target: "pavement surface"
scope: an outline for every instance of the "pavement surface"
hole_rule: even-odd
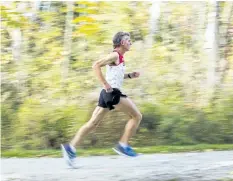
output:
[[[209,152],[174,153],[170,154],[149,154],[141,155],[135,158],[131,158],[117,155],[111,156],[101,156],[79,157],[77,159],[77,169],[73,169],[68,167],[62,158],[1,158],[1,180],[4,181],[77,181],[81,180],[88,181],[233,181],[233,151],[211,151]]]

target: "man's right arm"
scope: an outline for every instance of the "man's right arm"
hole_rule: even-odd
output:
[[[103,84],[106,90],[111,89],[111,87],[107,82],[103,75],[102,70],[101,72],[101,67],[106,66],[104,65],[115,63],[117,61],[118,57],[118,56],[117,52],[114,52],[105,57],[95,62],[94,61],[93,68],[95,73],[100,82]]]

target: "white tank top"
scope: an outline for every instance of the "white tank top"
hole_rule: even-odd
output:
[[[117,52],[119,55],[119,64],[117,65],[106,65],[106,80],[110,85],[112,88],[116,88],[120,90],[121,90],[121,88],[123,84],[124,76],[125,72],[125,68],[124,57]]]

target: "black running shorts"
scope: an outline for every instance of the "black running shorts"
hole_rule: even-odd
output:
[[[120,101],[120,97],[127,97],[126,95],[122,94],[120,90],[116,88],[113,88],[113,91],[109,93],[104,89],[103,88],[100,94],[98,105],[99,106],[105,108],[109,108],[109,110],[110,110],[114,109],[113,105],[117,105]]]

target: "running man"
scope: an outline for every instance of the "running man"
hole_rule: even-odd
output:
[[[68,144],[63,144],[61,145],[63,156],[69,165],[73,166],[76,155],[76,148],[80,145],[83,138],[95,128],[108,112],[114,109],[121,111],[125,113],[130,116],[130,119],[126,125],[124,132],[119,142],[113,150],[119,154],[128,155],[126,156],[134,157],[138,155],[128,144],[129,140],[136,131],[139,125],[142,118],[142,115],[132,100],[122,93],[121,90],[124,79],[131,79],[140,77],[140,72],[125,73],[125,67],[124,54],[129,51],[132,44],[130,38],[130,34],[126,32],[118,32],[113,38],[113,45],[114,49],[113,52],[97,61],[93,64],[93,68],[96,75],[98,79],[104,87],[100,94],[98,105],[95,109],[90,120],[81,127],[76,134],[72,141]],[[105,65],[107,69],[106,72],[106,79],[105,79],[101,70]]]

